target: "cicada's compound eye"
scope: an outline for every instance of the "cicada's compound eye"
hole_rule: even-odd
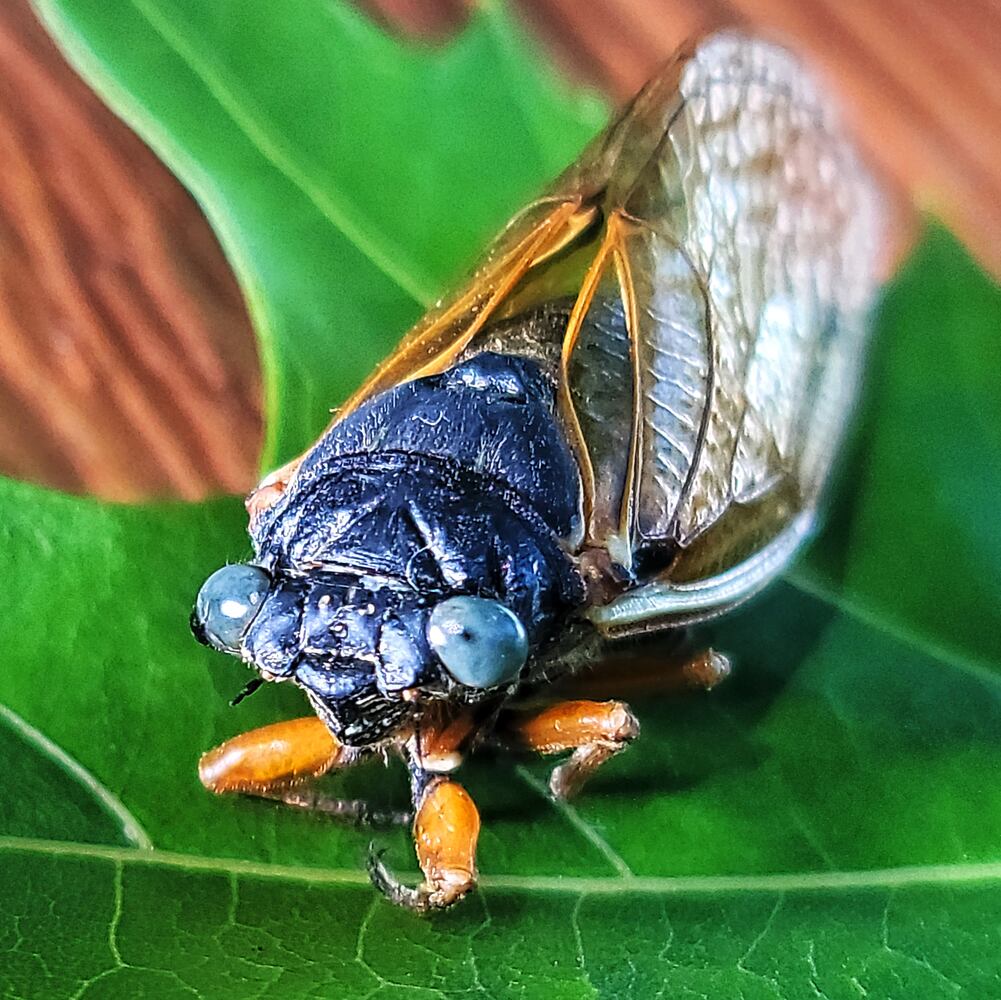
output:
[[[458,596],[441,601],[432,611],[428,621],[427,632],[429,643],[451,676],[462,685],[483,689],[514,681],[527,661],[528,643],[525,628],[515,614],[498,601],[470,596]]]
[[[199,591],[191,618],[192,631],[200,641],[225,653],[239,653],[241,636],[256,615],[271,585],[270,575],[257,566],[236,564],[223,567],[209,576]]]

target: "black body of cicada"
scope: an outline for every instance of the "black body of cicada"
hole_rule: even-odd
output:
[[[271,581],[241,639],[239,653],[269,679],[290,679],[303,688],[322,717],[341,741],[360,747],[387,738],[413,709],[416,695],[477,701],[510,691],[519,679],[503,678],[495,685],[485,660],[482,685],[462,684],[451,675],[429,642],[429,617],[441,602],[462,594],[495,601],[512,612],[525,629],[530,657],[547,644],[583,600],[583,586],[562,542],[579,530],[581,489],[578,469],[554,414],[554,385],[532,359],[486,352],[443,373],[413,381],[377,395],[329,431],[301,465],[293,487],[254,525],[255,562]]]

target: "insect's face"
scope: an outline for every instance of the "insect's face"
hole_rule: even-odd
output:
[[[526,662],[529,648],[525,628],[513,612],[497,601],[473,596],[450,596],[437,600],[369,578],[333,572],[293,573],[281,570],[271,573],[256,565],[231,565],[212,573],[199,592],[192,616],[192,631],[205,644],[245,660],[267,680],[292,680],[305,689],[317,710],[342,741],[356,746],[377,741],[394,729],[422,698],[447,695],[460,689],[466,697],[516,681]]]

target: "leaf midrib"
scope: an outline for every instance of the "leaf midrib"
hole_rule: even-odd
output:
[[[725,893],[778,893],[901,888],[937,885],[959,885],[1001,880],[1001,862],[986,862],[821,872],[780,873],[749,876],[522,876],[506,874],[485,875],[479,880],[482,888],[506,891],[560,893],[579,895],[609,894],[680,895],[709,895]],[[205,872],[236,877],[250,877],[328,885],[369,886],[369,876],[362,870],[283,865],[222,858],[209,858],[155,849],[146,850],[40,839],[0,837],[0,853],[70,858]]]

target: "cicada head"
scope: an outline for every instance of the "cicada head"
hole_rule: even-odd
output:
[[[292,680],[304,689],[317,710],[343,742],[361,746],[384,738],[426,699],[456,697],[472,702],[517,685],[529,656],[528,630],[515,612],[498,599],[473,595],[427,596],[383,580],[321,570],[303,574],[280,571],[273,576],[257,565],[234,565],[218,570],[202,585],[192,617],[193,632],[206,644],[244,659],[267,680]]]
[[[377,741],[397,727],[426,698],[458,697],[471,702],[516,684],[529,658],[528,632],[517,615],[497,599],[463,595],[433,599],[380,580],[335,572],[291,573],[279,571],[274,577],[258,566],[239,565],[225,567],[210,577],[199,594],[193,616],[193,631],[208,645],[243,658],[267,680],[292,680],[305,690],[316,709],[342,741],[356,746]]]
[[[228,566],[212,575],[200,590],[193,615],[194,634],[219,650],[241,657],[268,681],[292,680],[304,688],[329,725],[346,742],[367,743],[379,738],[405,715],[407,705],[391,695],[432,679],[429,675],[427,647],[419,622],[422,609],[391,588],[368,586],[356,576],[323,572],[303,574],[276,567],[270,572],[259,566]]]

